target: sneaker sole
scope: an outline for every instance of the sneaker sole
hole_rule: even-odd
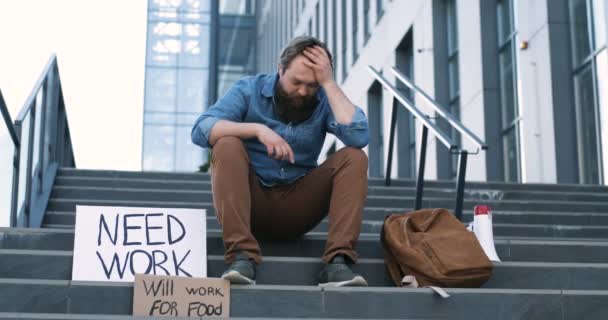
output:
[[[336,282],[320,283],[319,286],[322,287],[333,287],[354,286],[368,286],[367,282],[364,278],[360,276],[357,276],[353,278],[353,279],[345,281],[340,282]]]
[[[251,285],[255,284],[255,280],[253,280],[249,278],[244,276],[238,272],[236,271],[231,271],[221,276],[223,277],[220,278],[224,279],[229,280],[231,284]]]

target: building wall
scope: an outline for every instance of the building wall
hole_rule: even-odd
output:
[[[375,67],[393,86],[397,83],[389,68],[397,65],[399,55],[396,51],[407,33],[411,31],[413,36],[413,78],[415,83],[432,97],[444,104],[446,100],[446,76],[445,49],[442,23],[435,20],[445,16],[440,10],[445,10],[445,0],[369,1],[369,10],[365,10],[366,0],[335,1],[329,0],[304,0],[282,1],[260,0],[258,4],[258,39],[260,44],[258,66],[260,72],[274,72],[280,50],[292,36],[309,33],[327,42],[336,59],[335,71],[336,79],[350,99],[369,113],[368,92],[375,80],[367,66]],[[579,183],[577,156],[577,133],[574,108],[574,95],[570,52],[571,48],[569,12],[569,0],[513,0],[514,30],[512,39],[517,113],[516,123],[519,142],[519,162],[517,179],[522,182],[554,183],[559,182]],[[455,0],[457,12],[460,118],[463,124],[488,145],[489,149],[469,156],[467,181],[501,181],[506,179],[505,165],[509,165],[503,145],[504,115],[501,105],[501,87],[505,82],[499,68],[498,4],[507,0]],[[426,179],[444,178],[450,174],[441,143],[431,137],[427,148]],[[382,93],[382,135],[385,139],[381,150],[370,150],[366,147],[366,152],[382,152],[385,170],[388,154],[388,143],[393,97],[386,89]],[[409,157],[402,150],[409,141],[399,141],[400,134],[396,134],[391,170],[391,177],[403,176],[404,157]],[[607,114],[602,73],[606,71],[600,54],[597,59],[597,103],[601,114]],[[420,96],[415,96],[414,103],[430,117],[433,113]],[[416,163],[420,153],[421,122],[416,120]],[[463,148],[473,153],[479,150],[474,144],[463,137]],[[603,11],[608,10],[607,0],[588,0]],[[608,132],[608,120],[600,119],[600,132]],[[368,11],[370,37],[366,36],[363,25]],[[287,32],[277,33],[276,26],[284,26],[287,22]],[[281,12],[289,12],[293,18],[282,19]],[[326,9],[330,18],[326,27],[324,16]],[[384,7],[383,14],[378,14],[378,3]],[[603,152],[608,154],[608,144],[603,142]],[[606,28],[605,13],[599,17]],[[352,10],[356,4],[357,10],[356,16]],[[358,19],[356,29],[352,19]],[[326,146],[334,142],[329,137]]]

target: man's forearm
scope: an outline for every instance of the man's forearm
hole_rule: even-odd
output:
[[[354,114],[356,110],[354,106],[335,82],[331,80],[331,82],[324,86],[325,91],[331,108],[337,123],[347,125],[351,123]]]
[[[256,123],[240,123],[224,120],[219,120],[212,128],[209,137],[209,144],[213,145],[221,138],[227,136],[232,136],[244,139],[256,137],[259,130],[260,124]]]

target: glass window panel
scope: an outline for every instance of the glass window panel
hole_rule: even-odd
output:
[[[167,113],[159,112],[161,113],[156,112],[152,113],[148,112],[144,112],[144,124],[168,125],[174,125],[176,121],[174,113]]]
[[[592,184],[599,183],[599,174],[597,130],[593,82],[594,80],[591,64],[574,77],[575,89],[575,100],[577,111],[578,136],[581,177],[583,183]]]
[[[606,10],[605,5],[606,7],[605,0],[593,0],[593,10],[594,32],[594,48],[600,48],[606,45],[606,15],[605,17]]]
[[[220,0],[219,10],[221,15],[250,15],[254,13],[253,8],[251,4],[252,0]],[[209,0],[204,0],[207,2]]]
[[[580,65],[589,55],[591,52],[591,43],[589,26],[587,12],[587,0],[570,0],[570,20],[572,44],[573,62],[575,67]]]
[[[517,126],[513,126],[503,137],[504,149],[505,163],[506,175],[505,177],[508,182],[514,182],[518,181],[518,163],[519,159],[517,141]]]
[[[211,1],[205,0],[183,0],[181,5],[181,9],[184,11],[195,12],[209,12],[210,10],[210,5]]]
[[[604,178],[604,184],[608,176],[608,49],[604,49],[597,55],[596,59],[597,81],[597,87],[599,108],[601,115],[601,133],[603,157],[602,165],[604,172],[603,176]]]
[[[181,24],[177,23],[156,22],[148,24],[147,62],[148,65],[169,66],[175,66],[177,63],[177,55],[180,50],[180,43],[179,39],[181,32]]]
[[[177,112],[193,112],[197,113],[203,111],[205,104],[205,97],[207,97],[208,71],[199,69],[179,69],[178,72],[179,77],[178,88],[178,99]]]
[[[211,22],[211,16],[209,13],[189,12],[184,12],[180,14],[180,21],[183,23],[196,23],[200,24],[209,25]]]
[[[171,10],[162,10],[158,11],[155,11],[149,12],[148,22],[160,22],[158,21],[167,22],[177,22],[178,20],[179,14],[177,11]]]
[[[181,2],[181,0],[149,0],[148,4],[149,10],[157,10],[161,9],[166,10],[178,10]]]
[[[500,89],[501,107],[503,111],[503,124],[505,127],[511,124],[517,116],[517,108],[515,103],[514,70],[512,55],[511,44],[508,44],[499,54]]]
[[[143,170],[148,171],[152,170],[157,171],[174,171],[175,140],[175,126],[144,125],[144,141],[143,150],[144,148]]]
[[[453,56],[448,62],[449,87],[449,92],[450,100],[456,98],[459,94],[459,62],[458,55]]]
[[[176,166],[175,171],[188,172],[193,172],[198,170],[198,167],[204,164],[203,159],[203,149],[193,144],[191,140],[191,133],[192,125],[177,127],[176,148]]]
[[[219,97],[223,96],[234,83],[245,76],[245,73],[239,72],[220,72],[218,76],[218,97]]]
[[[499,39],[499,43],[503,43],[508,39],[512,32],[512,20],[511,7],[510,0],[500,0],[498,3],[498,25]]]
[[[197,119],[198,119],[202,112],[198,112],[200,113],[183,113],[177,114],[177,125],[180,126],[187,126],[191,129]]]
[[[184,24],[184,33],[182,37],[181,47],[181,51],[179,55],[179,66],[209,68],[209,46],[210,28],[208,25],[194,24]]]
[[[148,10],[170,10],[177,11],[204,12],[210,12],[210,5],[211,1],[205,0],[148,0]]]
[[[176,96],[176,69],[156,68],[148,68],[146,77],[145,98],[146,104],[145,111],[157,111],[172,112],[175,110]]]

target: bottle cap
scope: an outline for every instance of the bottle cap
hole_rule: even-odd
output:
[[[491,208],[489,206],[485,205],[478,205],[474,207],[474,215],[487,215],[491,212]]]

